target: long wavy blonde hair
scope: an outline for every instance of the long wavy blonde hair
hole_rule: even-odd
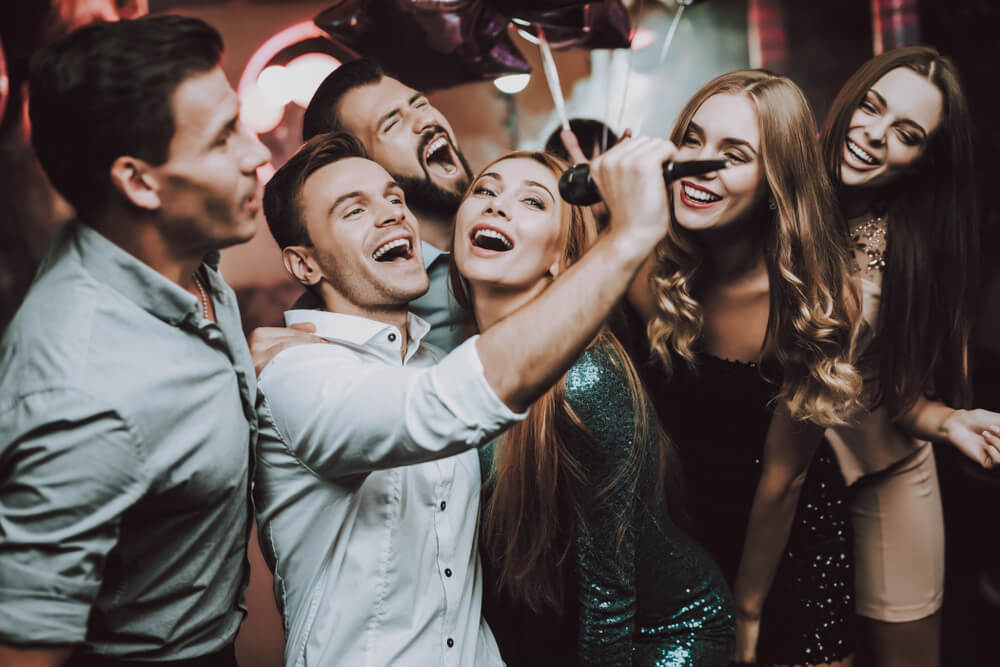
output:
[[[756,109],[760,131],[760,153],[764,177],[777,210],[771,210],[764,199],[750,215],[762,243],[769,280],[770,311],[762,352],[781,365],[781,387],[775,401],[785,404],[795,419],[825,426],[846,424],[858,408],[862,377],[852,364],[855,343],[861,324],[859,299],[850,281],[845,225],[834,202],[833,189],[823,169],[818,147],[816,122],[805,98],[793,81],[762,70],[742,70],[721,75],[704,86],[683,108],[670,139],[679,146],[695,113],[708,98],[718,94],[746,94]],[[659,357],[669,377],[672,372],[672,352],[695,368],[704,315],[696,294],[708,271],[697,235],[674,224],[656,250],[657,265],[650,280],[657,312],[647,327],[652,350]]]
[[[625,462],[607,484],[595,490],[589,483],[579,457],[579,439],[593,436],[566,400],[564,377],[532,404],[525,420],[513,426],[503,435],[503,446],[496,449],[490,479],[493,489],[482,509],[481,530],[483,547],[496,567],[496,580],[489,585],[538,611],[544,608],[562,610],[567,594],[561,568],[572,552],[573,538],[579,525],[585,531],[590,508],[609,502],[613,492],[638,493],[640,472],[650,465],[658,465],[656,495],[663,493],[664,478],[672,499],[679,500],[679,482],[676,468],[666,461],[671,455],[670,445],[655,416],[636,369],[616,337],[605,326],[590,345],[612,350],[611,356],[629,391],[634,413],[620,417],[633,420],[632,445]],[[566,240],[561,259],[563,269],[575,263],[597,239],[597,226],[590,209],[561,203],[561,225]],[[513,152],[493,162],[515,158],[528,158],[548,167],[557,178],[569,165],[550,154],[535,152]],[[473,305],[472,293],[453,261],[450,267],[451,288],[459,304],[471,312]],[[634,526],[634,516],[622,515],[618,523],[617,543],[621,544]]]

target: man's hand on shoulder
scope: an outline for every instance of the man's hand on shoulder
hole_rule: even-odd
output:
[[[294,323],[289,327],[260,327],[253,330],[248,337],[248,343],[255,370],[258,376],[277,354],[284,350],[299,345],[308,344],[327,343],[324,339],[313,334],[316,330],[314,323]]]

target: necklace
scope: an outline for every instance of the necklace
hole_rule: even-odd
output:
[[[205,319],[210,319],[210,313],[208,296],[206,290],[196,272],[195,271],[192,275],[199,294],[199,300],[202,307],[202,314]]]
[[[886,265],[884,257],[887,241],[887,228],[884,217],[871,215],[861,222],[851,227],[851,240],[855,250],[854,267],[856,271],[873,272],[882,272]]]

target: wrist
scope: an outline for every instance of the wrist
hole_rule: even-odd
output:
[[[637,229],[633,228],[615,229],[612,225],[606,233],[608,244],[610,248],[609,252],[613,254],[615,262],[628,268],[638,268],[653,252],[664,235],[647,229]]]
[[[952,442],[951,433],[956,421],[960,419],[960,413],[965,411],[958,409],[951,409],[941,420],[936,430],[941,441]]]

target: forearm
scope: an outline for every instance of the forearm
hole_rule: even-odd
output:
[[[914,405],[899,418],[897,424],[906,434],[921,440],[929,440],[944,441],[948,439],[946,430],[943,428],[948,418],[955,414],[955,409],[937,401],[931,401],[920,395]]]
[[[71,649],[67,647],[52,647],[48,648],[30,647],[19,647],[0,644],[0,666],[7,667],[60,667],[69,657]]]
[[[530,405],[570,367],[597,332],[614,306],[619,301],[657,239],[646,235],[609,233],[537,298],[483,333],[477,344],[487,380],[501,400],[514,411],[522,411]]]
[[[733,589],[734,599],[738,613],[747,618],[759,620],[763,606],[789,538],[805,474],[787,484],[781,484],[779,489],[769,480],[762,476],[753,501],[741,559]]]

